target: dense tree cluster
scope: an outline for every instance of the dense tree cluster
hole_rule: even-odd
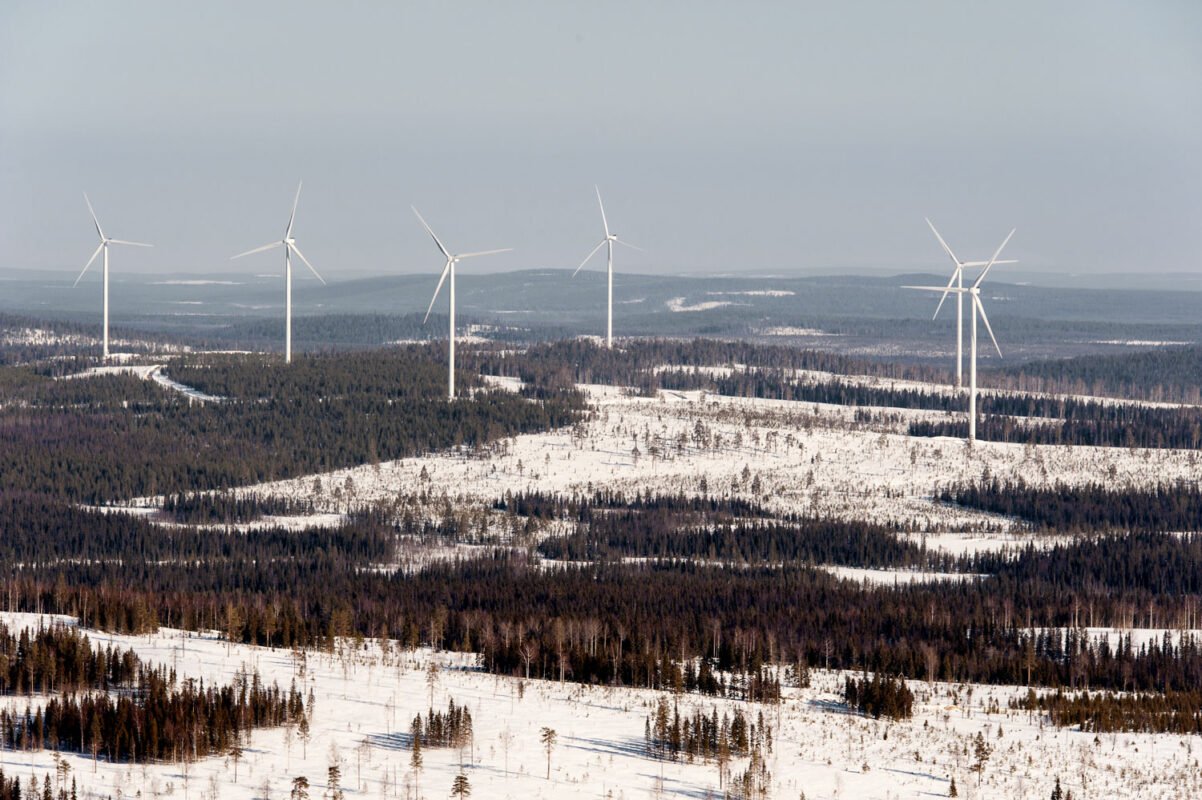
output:
[[[1110,733],[1119,731],[1189,735],[1202,734],[1202,690],[1118,694],[1111,692],[1084,692],[1068,694],[1062,691],[1036,694],[1032,689],[1025,699],[1012,703],[1012,707],[1035,710],[1048,714],[1053,724],[1062,727],[1076,727],[1083,731]]]
[[[913,711],[913,694],[901,678],[877,673],[870,678],[866,677],[859,678],[849,677],[845,679],[844,700],[848,705],[876,718],[885,717],[898,720],[911,718]]]
[[[420,741],[420,747],[464,747],[472,741],[473,727],[471,712],[466,705],[456,705],[453,698],[448,701],[447,711],[443,712],[430,708],[424,719],[420,713],[415,716],[410,726],[411,741]]]
[[[257,520],[265,515],[299,515],[312,514],[314,510],[312,498],[288,498],[275,495],[263,495],[256,493],[238,493],[231,490],[211,492],[180,492],[164,496],[162,510],[176,522],[195,524],[231,524]]]
[[[177,686],[174,674],[169,674],[162,668],[141,667],[129,693],[116,695],[87,693],[51,697],[40,709],[18,713],[0,709],[0,739],[7,748],[15,750],[51,750],[87,753],[113,761],[146,762],[156,760],[183,761],[223,752],[254,728],[283,725],[297,720],[305,713],[303,699],[295,687],[289,692],[263,685],[257,673],[240,675],[233,684],[210,688],[189,680]]]
[[[92,647],[87,637],[67,626],[56,625],[14,635],[0,625],[0,694],[55,694],[36,710],[27,707],[23,713],[0,709],[0,744],[10,749],[71,751],[123,761],[178,760],[222,752],[252,728],[279,725],[298,719],[305,713],[303,700],[295,688],[288,692],[263,685],[257,674],[240,674],[231,686],[209,687],[188,680],[178,687],[175,675],[164,668],[145,665],[132,650]]]
[[[938,568],[950,566],[954,559],[924,552],[918,544],[899,538],[885,526],[826,519],[809,519],[786,522],[767,520],[723,523],[660,512],[624,511],[595,516],[567,536],[546,538],[537,547],[546,557],[570,560],[609,560],[625,558],[700,559],[712,562],[769,564],[788,563],[840,564],[857,566]]]
[[[464,374],[460,383],[467,396],[449,404],[445,398],[445,370],[428,347],[297,358],[292,364],[264,363],[263,357],[228,355],[189,356],[170,363],[172,377],[229,401],[200,404],[129,375],[62,381],[39,378],[0,393],[0,471],[7,487],[92,502],[155,494],[231,487],[391,459],[451,447],[481,445],[515,433],[543,430],[575,422],[583,409],[583,399],[574,391],[545,392],[536,400],[503,390],[485,391],[476,375]]]
[[[635,387],[647,392],[666,387],[660,377],[663,365],[690,368],[739,364],[772,370],[810,370],[911,380],[948,381],[948,373],[921,365],[878,362],[825,352],[746,342],[709,339],[678,340],[662,339],[632,341],[612,350],[587,340],[571,339],[531,346],[519,355],[505,350],[474,350],[465,354],[465,364],[483,373],[517,377],[527,382],[566,385],[576,383],[597,383]],[[696,384],[686,388],[711,388],[710,379],[700,372],[688,372],[696,375]],[[682,380],[683,370],[677,370],[669,380]]]
[[[1087,403],[1079,412],[1081,416],[1062,420],[1040,421],[1001,416],[986,416],[978,421],[976,436],[981,440],[1028,444],[1187,449],[1202,449],[1202,408],[1192,407],[1171,408],[1155,407],[1111,406],[1099,403]],[[910,436],[966,438],[968,431],[967,419],[921,420],[911,422],[907,430]]]
[[[374,565],[394,560],[396,538],[425,531],[428,523],[416,517],[393,525],[366,516],[336,529],[260,530],[231,535],[220,530],[160,529],[137,518],[88,512],[38,496],[0,494],[6,535],[0,538],[0,558],[23,567],[9,574],[2,592],[14,610],[55,611],[80,616],[84,623],[112,630],[147,631],[158,625],[225,630],[233,640],[272,646],[330,646],[338,637],[386,635],[412,647],[422,643],[480,652],[483,666],[499,672],[685,690],[726,696],[771,699],[780,688],[759,677],[768,663],[863,668],[911,677],[1134,689],[1186,688],[1202,680],[1202,656],[1192,641],[1116,649],[1075,635],[1077,626],[1198,626],[1202,537],[1144,532],[1079,538],[1074,542],[947,560],[949,569],[994,577],[900,587],[864,587],[806,567],[780,553],[779,563],[760,552],[737,569],[677,558],[634,564],[624,559],[545,571],[518,554],[430,565],[417,572],[381,573]],[[575,520],[576,536],[625,514],[662,521],[666,535],[644,525],[648,541],[674,542],[673,526],[686,519],[689,530],[755,523],[755,506],[718,498],[628,497],[604,493],[575,500],[532,494],[500,498],[496,507],[549,519]],[[874,548],[859,548],[856,525],[824,527],[832,541],[820,553],[873,560]]]
[[[93,649],[89,639],[73,628],[57,625],[30,630],[24,627],[17,636],[0,623],[0,695],[24,695],[72,692],[95,688],[104,690],[129,683],[135,679],[140,664],[133,650],[121,650],[110,647]]]
[[[733,757],[746,757],[756,747],[771,752],[773,744],[773,730],[760,711],[757,721],[749,721],[741,709],[737,708],[731,714],[723,713],[720,718],[716,707],[707,715],[698,707],[694,707],[692,714],[681,712],[679,702],[670,703],[666,697],[660,697],[655,710],[645,719],[644,736],[646,752],[653,757],[674,761],[684,760],[689,763],[728,760]]]
[[[769,514],[750,500],[734,496],[705,496],[626,494],[607,490],[569,497],[533,492],[510,494],[494,503],[493,509],[545,523],[555,519],[575,525],[568,535],[544,538],[536,547],[545,557],[575,561],[613,560],[631,557],[701,559],[712,562],[755,563],[831,563],[864,566],[924,566],[928,568],[954,568],[952,559],[924,552],[921,546],[897,537],[898,527],[816,518],[795,514]]]
[[[1196,483],[1159,484],[1149,488],[1122,488],[1097,482],[1078,485],[1057,484],[1050,486],[1029,485],[1024,480],[1004,481],[993,478],[976,482],[958,483],[942,488],[937,496],[940,501],[1019,518],[1036,527],[1059,531],[1082,532],[1105,530],[1134,530],[1189,531],[1202,530],[1202,488]]]
[[[1164,347],[1118,354],[1087,355],[1064,359],[1048,359],[990,371],[987,380],[1001,388],[1055,393],[1104,395],[1153,401],[1198,404],[1202,401],[1202,347]]]

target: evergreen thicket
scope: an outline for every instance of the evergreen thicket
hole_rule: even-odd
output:
[[[23,713],[0,709],[0,746],[13,750],[51,750],[85,753],[115,761],[185,760],[222,752],[253,728],[282,725],[305,715],[304,700],[294,686],[290,692],[263,685],[258,674],[240,674],[230,686],[208,687],[189,680],[178,686],[174,672],[143,664],[133,651],[92,647],[86,636],[62,624],[14,635],[0,624],[0,694],[52,694],[37,710],[27,706]]]
[[[890,719],[899,720],[911,718],[913,711],[913,695],[902,679],[891,676],[884,676],[878,673],[870,679],[866,677],[858,679],[850,677],[845,679],[844,698],[847,704],[863,713],[878,719],[883,716]]]
[[[446,370],[430,347],[411,347],[380,351],[297,357],[292,364],[264,364],[262,356],[210,355],[181,357],[167,366],[171,378],[227,400],[220,403],[193,403],[183,396],[129,375],[58,381],[32,374],[17,385],[0,381],[0,470],[6,489],[31,491],[92,503],[149,495],[232,487],[414,455],[434,450],[482,445],[512,434],[543,430],[573,423],[583,410],[583,399],[573,390],[544,391],[536,398],[483,387],[477,375],[459,376],[464,397],[451,404],[445,401]]]
[[[955,484],[942,488],[936,496],[940,501],[1022,519],[1037,528],[1068,532],[1089,532],[1103,530],[1133,530],[1192,531],[1202,530],[1202,488],[1196,483],[1159,484],[1148,488],[1119,487],[1096,482],[1068,486],[1058,482],[1050,486],[1032,486],[1021,480],[1004,481],[993,478],[985,481]]]

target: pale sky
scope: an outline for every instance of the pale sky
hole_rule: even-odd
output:
[[[440,259],[408,208],[414,203],[454,250],[514,247],[516,252],[471,263],[473,271],[575,266],[601,236],[592,185],[600,183],[613,229],[648,252],[621,251],[620,272],[944,271],[944,258],[922,219],[930,215],[962,258],[985,258],[1011,227],[1019,228],[1009,252],[1028,268],[1062,271],[1202,271],[1202,2],[538,2],[307,3],[17,2],[0,3],[0,268],[80,269],[96,243],[81,192],[88,191],[108,235],[156,243],[155,250],[115,253],[114,269],[171,273],[279,270],[276,253],[230,263],[228,255],[281,237],[298,178],[306,181],[295,232],[305,253],[329,279],[356,274],[439,270]]]

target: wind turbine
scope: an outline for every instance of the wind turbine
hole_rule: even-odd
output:
[[[106,237],[100,225],[86,193],[84,193],[85,200],[95,225],[99,237],[100,243],[73,284],[73,288],[78,285],[80,281],[98,255],[103,251],[102,272],[103,345],[103,359],[107,361],[110,355],[109,342],[109,254],[108,249],[110,244],[128,245],[142,247],[153,247],[149,244],[116,239]]]
[[[972,443],[976,439],[977,371],[977,323],[978,315],[984,324],[1000,358],[1002,354],[992,330],[980,298],[980,286],[993,265],[998,262],[998,257],[1015,232],[1013,228],[996,251],[974,283],[969,287],[907,286],[903,288],[940,292],[957,294],[958,298],[967,295],[971,298],[972,316],[970,347],[969,439]]]
[[[303,181],[300,181],[284,237],[282,240],[249,250],[231,257],[231,260],[283,246],[285,250],[285,362],[290,363],[291,359],[291,319],[292,297],[292,276],[291,253],[295,253],[318,279],[325,286],[325,281],[299,249],[296,244],[292,232],[295,216]]]
[[[605,213],[598,187],[595,186],[603,224],[604,238],[593,248],[573,274],[573,278],[585,265],[603,246],[607,246],[607,277],[608,283],[607,298],[607,333],[606,337],[607,347],[612,349],[613,262],[614,244],[619,243],[636,250],[643,250],[619,238],[609,230]]]
[[[956,289],[957,319],[957,350],[956,373],[956,388],[960,390],[963,386],[962,372],[963,368],[963,267],[985,267],[988,262],[977,261],[963,262],[958,259],[928,217],[926,222],[953,263],[954,269],[947,286],[932,318],[935,319],[954,284]],[[1018,263],[1014,260],[1003,260],[995,263],[1004,264]]]
[[[449,360],[448,383],[448,400],[455,400],[455,315],[456,311],[455,298],[455,265],[462,259],[512,251],[512,248],[507,248],[456,254],[449,252],[414,206],[412,207],[415,214],[425,229],[431,236],[440,251],[447,260],[423,322],[427,321],[443,285],[449,275],[450,279],[449,292]]]

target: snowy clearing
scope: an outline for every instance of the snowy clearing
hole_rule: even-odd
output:
[[[60,379],[77,379],[108,375],[129,374],[144,380],[149,379],[168,390],[182,394],[192,400],[199,402],[224,402],[226,398],[207,394],[195,388],[176,382],[162,373],[164,364],[141,365],[131,364],[92,367],[82,372],[64,376]]]
[[[329,763],[338,761],[347,797],[444,797],[461,770],[478,798],[638,798],[657,795],[697,798],[721,796],[716,763],[660,761],[646,756],[643,723],[661,697],[679,705],[682,714],[741,711],[755,721],[760,713],[773,730],[774,747],[767,758],[772,798],[896,800],[945,796],[953,775],[962,798],[1047,797],[1056,776],[1076,797],[1174,798],[1198,796],[1202,783],[1189,736],[1137,734],[1095,735],[1051,728],[1037,715],[1007,709],[1011,699],[1026,695],[1025,687],[908,683],[916,696],[914,719],[895,723],[847,713],[840,696],[844,673],[815,670],[810,689],[785,689],[785,703],[774,706],[626,688],[598,687],[491,676],[471,669],[470,655],[401,650],[394,644],[343,642],[337,655],[230,645],[216,637],[164,629],[152,636],[116,636],[86,630],[94,644],[133,648],[145,661],[173,666],[181,677],[228,684],[240,669],[258,670],[266,683],[288,687],[292,682],[315,699],[311,741],[305,743],[289,728],[259,729],[251,733],[236,775],[228,758],[212,757],[188,766],[114,764],[75,754],[64,754],[84,798],[97,791],[118,796],[235,798],[286,797],[294,777],[304,775],[311,783],[311,797],[322,797]],[[432,694],[435,708],[445,709],[449,699],[467,706],[473,716],[474,742],[464,749],[424,748],[422,770],[410,769],[409,721],[429,708]],[[0,751],[0,765],[10,777],[53,772],[53,753]],[[965,752],[978,732],[995,748],[978,788]],[[544,725],[559,735],[549,765],[538,737]],[[0,702],[19,711],[43,698],[5,697]],[[10,626],[38,624],[33,614],[3,614]],[[432,660],[440,665],[432,691],[427,681],[426,665]],[[732,762],[734,774],[746,769],[747,757]]]
[[[912,419],[948,419],[944,412],[867,408],[704,395],[700,392],[665,392],[654,398],[634,397],[618,386],[584,386],[595,412],[574,428],[513,437],[476,452],[444,452],[245,487],[238,491],[311,500],[320,511],[344,512],[349,501],[313,492],[316,477],[323,486],[344,486],[350,478],[354,505],[368,505],[427,490],[461,504],[485,504],[511,491],[586,492],[598,487],[634,492],[702,494],[731,495],[760,502],[769,513],[801,513],[902,524],[930,532],[1009,532],[1016,526],[1007,518],[932,502],[939,485],[978,479],[985,472],[1000,479],[1023,480],[1034,486],[1056,483],[1081,484],[1105,479],[1110,485],[1135,487],[1197,477],[1194,461],[1186,451],[1014,444],[981,441],[971,448],[959,439],[911,437],[904,432]],[[856,421],[857,413],[874,413],[872,422]],[[752,479],[742,479],[745,465]]]

